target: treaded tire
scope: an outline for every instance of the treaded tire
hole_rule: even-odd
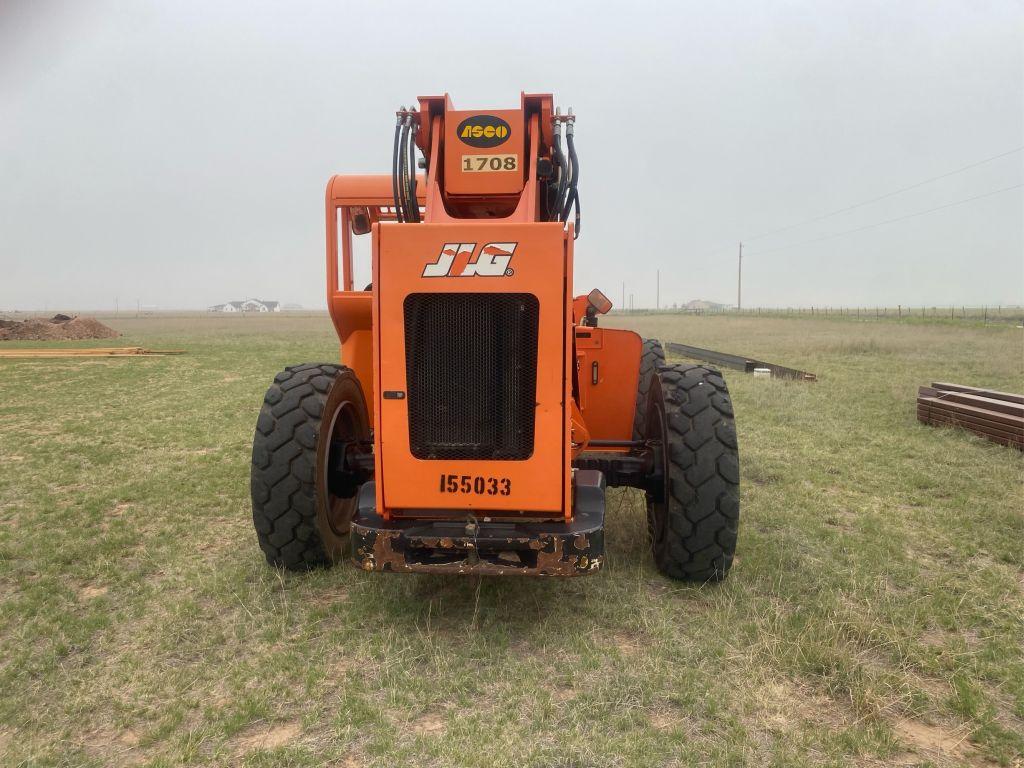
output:
[[[633,430],[633,440],[644,440],[649,403],[649,395],[651,384],[658,367],[665,364],[665,354],[660,341],[656,339],[643,339],[642,348]]]
[[[739,459],[733,407],[723,376],[713,368],[691,365],[660,365],[652,381],[648,422],[648,432],[661,431],[664,487],[648,493],[648,518],[655,563],[660,572],[671,578],[698,582],[719,581],[725,578],[732,564],[736,547],[739,521]]]
[[[355,496],[340,498],[329,493],[326,474],[332,439],[368,439],[370,434],[366,404],[358,379],[352,370],[342,365],[310,363],[288,367],[276,376],[265,396],[257,422],[253,444],[251,472],[251,488],[253,520],[260,546],[269,564],[291,570],[303,570],[330,565],[343,555]]]

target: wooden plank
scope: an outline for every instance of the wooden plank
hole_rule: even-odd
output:
[[[976,421],[971,422],[933,409],[922,407],[918,409],[918,416],[924,416],[933,421],[940,421],[970,429],[982,431],[998,432],[1001,436],[1024,440],[1024,432],[1013,427],[1009,427],[1004,424],[983,424]]]
[[[993,429],[1024,437],[1024,427],[999,422],[987,419],[955,413],[923,405],[918,405],[918,413],[924,413],[931,417],[944,419],[982,429]]]
[[[953,392],[940,392],[937,398],[943,401],[972,406],[992,411],[996,411],[1010,415],[1024,417],[1024,406],[992,398],[983,397],[976,395]]]
[[[1024,428],[1015,428],[990,422],[985,422],[968,417],[952,415],[935,409],[931,409],[921,405],[918,409],[918,416],[923,417],[932,422],[937,422],[961,427],[976,432],[995,435],[1020,442],[1024,442]]]
[[[939,406],[933,405],[927,402],[923,403],[919,402],[918,409],[925,408],[934,413],[946,417],[951,417],[982,426],[991,426],[998,429],[1024,432],[1024,421],[1013,422],[1010,418],[994,412],[987,415],[983,415],[975,413],[968,413]]]
[[[1024,419],[1024,406],[1020,406],[1016,403],[1003,400],[994,400],[989,397],[981,397],[971,394],[962,394],[958,392],[940,392],[937,396],[927,398],[938,402],[942,402],[951,408],[959,409],[964,408],[973,408],[1013,417],[1017,419]]]
[[[981,418],[989,419],[1013,426],[1024,424],[1024,417],[1016,416],[973,406],[948,401],[944,399],[923,397],[918,397],[918,403],[933,407],[967,415],[972,415]]]
[[[111,357],[156,356],[185,354],[185,350],[154,350],[138,347],[106,348],[58,348],[22,348],[0,349],[0,359],[27,359],[60,358]]]
[[[767,368],[771,370],[773,378],[790,379],[809,381],[816,381],[816,374],[728,353],[691,346],[673,342],[666,342],[663,346],[667,352],[688,358],[712,363],[716,365],[750,373],[756,368]]]
[[[143,354],[145,350],[141,348],[16,348],[0,350],[0,356],[7,357],[28,357],[53,355],[68,356],[89,356]]]
[[[993,442],[1006,446],[1024,450],[1024,441],[1013,438],[998,435],[986,432],[982,432],[940,420],[935,420],[928,417],[919,415],[918,420],[928,425],[940,428],[960,429],[985,438]]]
[[[1013,402],[984,397],[979,395],[954,391],[948,391],[926,386],[920,386],[918,390],[918,398],[926,397],[935,398],[951,404],[962,405],[970,405],[988,410],[993,410],[1010,415],[1020,415],[1024,418],[1024,405],[1018,405]]]
[[[959,392],[969,394],[973,394],[986,397],[1024,405],[1024,395],[1003,392],[992,390],[942,382],[932,382],[931,387],[943,391]]]
[[[951,425],[928,422],[933,427],[945,429],[962,429],[962,431],[967,432],[976,436],[982,437],[991,442],[1007,447],[1013,448],[1024,451],[1024,444],[1013,440],[997,436],[974,432],[973,430],[967,430]]]

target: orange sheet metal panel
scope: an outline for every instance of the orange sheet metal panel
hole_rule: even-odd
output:
[[[573,456],[572,433],[573,409],[573,380],[572,376],[575,364],[573,354],[574,340],[572,330],[574,321],[572,297],[575,235],[574,226],[570,222],[564,235],[566,244],[566,265],[564,278],[562,282],[563,326],[566,330],[564,335],[563,392],[563,426],[562,459],[567,470],[563,487],[563,507],[565,520],[571,520],[574,505],[573,486],[569,469]]]
[[[635,333],[627,330],[583,327],[577,326],[575,330],[580,402],[580,407],[592,440],[631,440],[639,376],[639,367],[643,340]]]
[[[567,239],[560,223],[499,224],[492,221],[478,223],[401,225],[381,223],[374,255],[373,278],[375,302],[377,430],[375,434],[377,461],[377,506],[386,517],[398,509],[447,510],[455,509],[564,516],[569,473],[564,433],[566,422],[566,307]],[[532,455],[522,460],[418,459],[412,453],[408,428],[409,412],[408,399],[383,396],[385,392],[407,392],[404,303],[407,296],[422,293],[527,293],[536,296],[539,305],[534,446]],[[444,491],[442,477],[449,475],[500,479],[507,494],[452,493]],[[510,258],[485,254],[487,244],[500,244]]]
[[[327,191],[327,202],[337,207],[346,206],[392,206],[394,202],[392,180],[391,174],[361,175],[346,175],[334,175],[328,182]],[[425,203],[426,182],[424,174],[417,174],[417,199],[421,204]]]
[[[445,116],[444,171],[444,187],[448,195],[490,196],[495,195],[517,195],[524,189],[526,150],[523,110],[494,110],[490,111],[448,111]]]

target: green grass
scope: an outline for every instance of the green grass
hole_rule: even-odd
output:
[[[286,363],[336,359],[336,339],[325,317],[117,319],[125,344],[188,348],[185,357],[0,362],[0,763],[7,765],[609,766],[1020,765],[1024,758],[1024,465],[1021,454],[960,432],[919,425],[914,417],[915,386],[939,379],[1023,391],[1022,330],[1014,328],[773,318],[649,316],[613,318],[647,335],[749,355],[818,373],[818,384],[765,381],[729,371],[740,434],[743,506],[737,563],[725,585],[693,588],[658,576],[646,550],[641,499],[633,492],[611,492],[607,522],[608,567],[598,575],[568,581],[367,575],[348,566],[296,577],[266,567],[251,531],[247,478],[251,435],[264,388]]]

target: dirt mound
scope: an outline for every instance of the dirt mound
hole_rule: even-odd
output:
[[[117,338],[120,334],[94,318],[88,317],[72,317],[59,314],[50,319],[31,318],[23,321],[0,320],[0,340],[71,340]]]

